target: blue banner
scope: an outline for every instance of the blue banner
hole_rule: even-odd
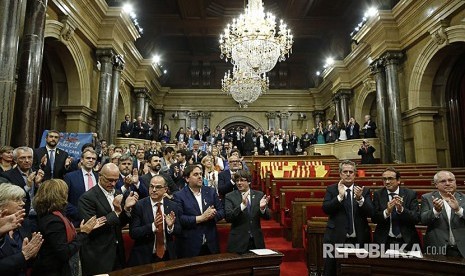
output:
[[[87,143],[92,143],[93,141],[92,133],[64,133],[60,132],[60,139],[58,143],[57,147],[65,151],[72,157],[76,160],[80,158],[82,146]],[[46,129],[43,133],[41,140],[40,147],[45,147],[46,143],[45,139],[48,132]]]

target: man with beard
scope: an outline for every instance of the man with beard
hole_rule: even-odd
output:
[[[146,174],[140,177],[144,185],[145,184],[146,185],[148,190],[150,186],[146,184],[149,184],[150,184],[151,180],[154,176],[158,175],[162,176],[165,180],[166,184],[167,185],[169,194],[173,194],[174,192],[178,190],[176,185],[170,175],[161,171],[161,167],[160,157],[157,155],[153,155],[148,159],[149,165],[149,167],[150,171]]]
[[[130,191],[136,192],[139,196],[139,198],[143,198],[148,196],[148,192],[147,185],[141,183],[137,169],[133,169],[133,165],[132,158],[127,154],[121,156],[119,160],[119,164],[118,169],[119,167],[120,174],[119,178],[116,184],[116,188],[121,190],[122,193],[125,194]]]
[[[93,149],[89,148],[84,150],[81,155],[80,164],[80,169],[69,173],[65,175],[64,179],[68,186],[68,205],[66,209],[66,213],[67,217],[71,220],[76,227],[80,227],[79,226],[82,220],[79,216],[77,206],[79,199],[83,194],[97,184],[98,178],[98,174],[93,171],[93,167],[95,166],[97,155]]]
[[[33,170],[36,171],[39,169],[43,170],[45,174],[43,181],[48,180],[52,178],[56,178],[63,179],[64,174],[70,169],[72,158],[68,156],[67,152],[57,147],[58,142],[60,138],[60,133],[55,130],[49,130],[46,136],[46,146],[44,147],[34,149],[33,166]]]
[[[122,236],[122,228],[128,223],[131,210],[138,200],[138,196],[135,192],[130,192],[124,201],[121,192],[115,186],[119,179],[120,171],[116,165],[112,163],[108,163],[102,167],[97,185],[92,188],[83,194],[79,200],[78,207],[80,216],[86,221],[95,216],[99,218],[103,216],[106,218],[106,223],[102,226],[89,234],[87,242],[82,245],[80,252],[82,267],[82,275],[91,275],[107,273],[125,267],[125,261],[124,244]]]
[[[182,189],[185,185],[185,179],[183,178],[184,170],[187,166],[187,159],[188,158],[190,153],[186,150],[184,149],[180,149],[176,151],[176,156],[177,162],[171,165],[170,170],[170,174],[175,183],[177,187],[176,189],[177,191]]]
[[[220,198],[224,198],[225,195],[230,192],[237,189],[236,183],[233,180],[232,176],[239,170],[241,165],[241,161],[239,157],[236,155],[231,155],[228,160],[229,168],[229,170],[225,170],[218,174],[218,191]]]
[[[182,233],[176,241],[178,249],[178,257],[190,257],[213,254],[219,253],[219,243],[216,223],[224,218],[224,211],[223,206],[218,197],[215,189],[207,186],[203,186],[203,182],[202,171],[198,165],[189,165],[184,171],[184,176],[188,184],[180,191],[174,194],[174,198],[181,210],[180,220],[182,228]]]

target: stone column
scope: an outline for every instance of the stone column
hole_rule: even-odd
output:
[[[341,108],[339,121],[345,122],[343,123],[346,124],[348,123],[349,117],[348,102],[350,97],[352,93],[351,90],[347,89],[344,89],[339,91],[340,104],[340,108]]]
[[[279,116],[281,119],[280,124],[281,122],[280,127],[281,129],[286,131],[287,133],[288,127],[288,121],[290,114],[289,112],[284,112],[286,113],[280,113]]]
[[[18,126],[12,130],[12,146],[22,146],[26,145],[34,147],[36,142],[36,135],[38,118],[34,115],[38,109],[39,101],[40,81],[43,57],[44,36],[47,0],[28,0],[26,7],[24,30],[22,38],[22,47],[19,54],[19,69],[18,76],[17,93],[15,98],[14,119],[13,125]],[[2,68],[7,66],[2,59]],[[8,1],[12,3],[17,1]],[[2,18],[1,20],[7,20]]]
[[[148,117],[152,117],[152,113],[150,109],[150,102],[151,100],[149,96],[147,95],[145,99],[144,105],[144,109],[143,116],[144,121],[147,121]]]
[[[275,112],[269,112],[265,113],[265,115],[268,119],[268,130],[272,129],[276,130],[275,127],[275,120],[276,122],[277,113]]]
[[[0,59],[2,62],[2,66],[0,66],[0,145],[10,145],[11,127],[13,124],[13,114],[14,106],[11,105],[14,101],[15,85],[15,79],[19,38],[22,0],[11,1],[3,0],[0,3]]]
[[[119,89],[121,77],[121,73],[124,68],[124,61],[122,55],[115,55],[113,58],[112,82],[111,89],[111,112],[112,116],[110,116],[110,127],[109,144],[115,144],[116,140],[118,127],[117,122],[118,107],[119,97]]]
[[[145,106],[145,100],[147,92],[147,89],[145,88],[134,88],[134,92],[136,96],[135,118],[139,117],[137,116],[142,116],[144,120],[144,118],[145,110],[144,112]]]
[[[389,52],[384,55],[386,62],[385,64],[387,96],[388,102],[387,101],[389,119],[392,159],[394,161],[404,163],[406,162],[403,129],[400,101],[400,93],[398,71],[398,65],[399,61],[403,56],[403,54],[399,52]]]
[[[339,121],[341,117],[341,112],[340,99],[339,95],[335,95],[333,98],[333,102],[335,107],[335,116],[337,121]]]
[[[161,110],[155,110],[154,113],[154,118],[153,118],[156,130],[155,128],[155,132],[157,141],[160,133],[160,131],[163,125],[163,111]]]
[[[390,146],[389,127],[387,118],[387,114],[386,87],[386,80],[384,68],[384,59],[377,59],[370,65],[371,73],[375,76],[376,86],[376,93],[377,115],[378,135],[380,142],[380,155],[382,163],[389,163],[392,161],[390,157],[391,155]]]
[[[197,120],[199,117],[199,112],[188,112],[189,123],[188,124],[190,127],[192,131],[196,129],[197,129]]]
[[[326,120],[325,119],[325,112],[323,111],[317,110],[316,109],[313,113],[315,124],[312,128],[315,127],[315,129],[318,125],[318,122]]]
[[[209,128],[210,128],[210,119],[212,115],[211,116],[211,112],[201,112],[200,114],[202,118],[202,123],[203,123],[202,127],[206,126],[205,125]]]
[[[112,61],[115,54],[113,50],[109,48],[103,49],[97,49],[96,54],[97,58],[100,63],[100,72],[99,89],[97,111],[97,119],[96,126],[98,135],[100,139],[110,140],[110,129],[109,125],[111,124],[110,118],[112,117],[111,111],[112,95],[111,89],[112,83],[113,66]]]

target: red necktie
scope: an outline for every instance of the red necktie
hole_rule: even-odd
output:
[[[156,254],[159,258],[163,258],[165,252],[164,239],[163,219],[162,219],[161,223],[156,224],[156,229],[157,229],[155,233],[156,237]],[[156,211],[155,221],[157,217],[161,217],[163,218],[163,214],[161,208],[162,208],[162,204],[160,203],[156,203],[157,207],[157,213]]]

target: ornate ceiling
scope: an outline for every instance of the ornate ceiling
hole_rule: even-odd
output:
[[[212,88],[219,89],[225,72],[232,69],[231,65],[220,59],[218,39],[226,25],[243,12],[247,1],[241,0],[134,0],[130,1],[108,0],[109,5],[120,5],[124,2],[132,3],[138,20],[144,31],[141,37],[136,42],[136,46],[144,57],[151,58],[155,53],[161,56],[161,63],[167,74],[162,79],[162,85],[174,88]],[[284,62],[279,63],[269,74],[271,89],[306,89],[315,86],[315,72],[322,69],[326,57],[331,56],[337,59],[343,59],[350,51],[350,33],[361,20],[366,9],[374,4],[378,7],[388,9],[393,7],[399,0],[263,0],[265,10],[274,13],[278,20],[283,19],[292,30],[295,40],[291,56]]]

